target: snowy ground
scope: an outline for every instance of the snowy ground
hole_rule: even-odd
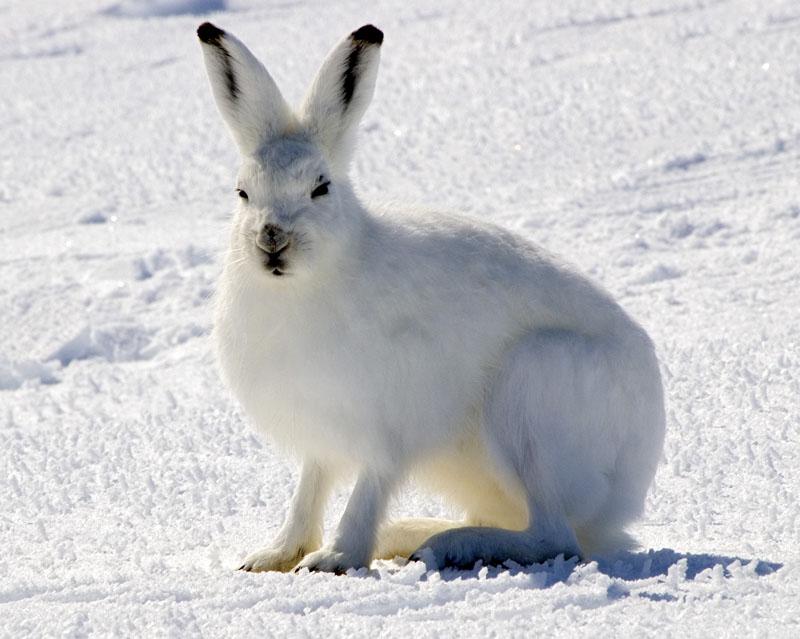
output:
[[[502,4],[445,0],[428,7],[422,0],[374,6],[269,0],[7,1],[0,3],[0,614],[0,636],[251,636],[325,633],[400,636],[611,635],[798,636],[800,609],[800,169],[800,7],[795,0],[568,0]],[[296,471],[291,463],[253,435],[218,380],[209,351],[209,304],[233,199],[234,148],[212,102],[193,29],[206,18],[240,35],[266,62],[287,96],[297,101],[325,51],[341,36],[369,21],[387,34],[376,98],[365,119],[354,174],[365,198],[410,199],[494,218],[570,259],[610,290],[647,327],[659,345],[669,402],[667,443],[645,519],[635,528],[644,550],[586,565],[558,562],[522,569],[426,574],[420,565],[377,564],[362,577],[236,573],[244,553],[262,544],[279,526]],[[446,506],[409,488],[396,502],[396,513],[440,515]],[[347,495],[342,490],[327,518],[334,523]]]

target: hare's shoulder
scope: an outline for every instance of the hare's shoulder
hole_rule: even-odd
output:
[[[559,259],[529,239],[498,224],[472,215],[429,208],[388,204],[373,207],[374,234],[367,241],[369,249],[384,256],[405,255],[422,264],[449,263],[454,266],[464,263],[476,265],[483,264],[505,265],[516,270],[540,266],[570,270]]]

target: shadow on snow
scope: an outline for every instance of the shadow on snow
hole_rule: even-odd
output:
[[[741,571],[758,577],[771,574],[783,567],[780,563],[722,555],[679,553],[669,548],[642,552],[622,552],[606,557],[592,558],[591,563],[596,562],[598,571],[616,580],[632,582],[664,577],[656,581],[692,581],[703,572],[709,578],[730,578],[734,572]],[[564,559],[560,556],[546,562],[529,566],[521,566],[511,561],[501,566],[482,566],[478,563],[471,571],[448,568],[438,572],[443,580],[482,578],[495,578],[502,574],[529,574],[540,588],[547,588],[557,583],[565,582],[580,569],[590,564],[580,563],[577,558]],[[629,592],[624,584],[618,582],[609,587],[608,595],[611,599],[627,596]],[[660,594],[643,592],[638,595],[657,600],[672,600],[676,598],[666,593]]]

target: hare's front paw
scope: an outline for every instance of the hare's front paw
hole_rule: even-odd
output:
[[[302,548],[291,548],[287,549],[274,547],[265,547],[249,555],[238,569],[247,572],[255,572],[274,571],[287,572],[291,570],[303,556],[304,552]]]
[[[368,562],[363,559],[344,552],[340,552],[325,548],[306,555],[295,568],[295,572],[300,570],[306,568],[313,572],[329,572],[339,575],[343,575],[351,568],[357,569],[366,566]]]

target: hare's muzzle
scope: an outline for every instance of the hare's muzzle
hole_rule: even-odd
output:
[[[256,243],[259,248],[268,253],[279,253],[286,248],[289,243],[289,234],[278,226],[273,224],[266,224],[256,238]]]
[[[290,240],[289,234],[276,225],[270,224],[266,224],[256,238],[256,245],[264,255],[264,265],[267,269],[271,270],[274,275],[282,275],[285,267],[284,253],[289,246]]]

